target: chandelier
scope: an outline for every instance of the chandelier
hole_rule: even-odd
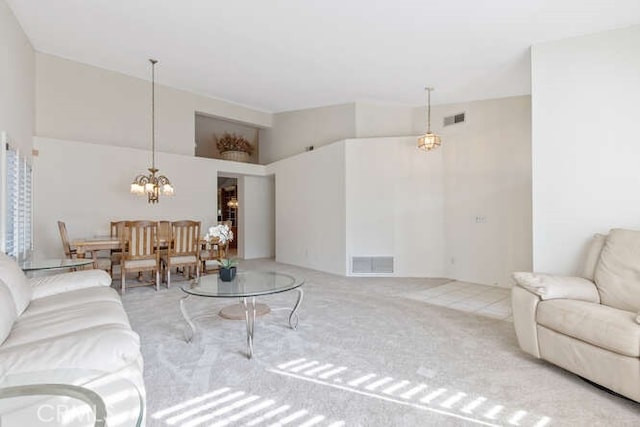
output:
[[[239,204],[237,198],[233,197],[227,202],[227,206],[230,208],[237,209]]]
[[[441,144],[441,140],[439,136],[431,132],[430,127],[430,117],[431,113],[430,98],[431,91],[435,90],[430,87],[426,87],[425,90],[427,94],[427,101],[428,105],[427,110],[427,132],[423,135],[418,138],[418,143],[417,148],[421,149],[425,151],[430,151],[440,146]]]
[[[170,196],[174,194],[174,189],[169,179],[163,175],[156,175],[160,171],[155,166],[155,65],[158,61],[154,59],[149,59],[151,64],[152,72],[151,110],[152,114],[151,126],[152,166],[148,168],[149,174],[141,174],[135,177],[130,188],[131,193],[138,195],[148,195],[148,203],[158,203],[160,192],[166,196]]]

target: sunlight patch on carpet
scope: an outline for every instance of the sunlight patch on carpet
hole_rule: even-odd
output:
[[[275,367],[266,370],[269,372],[382,400],[392,402],[435,413],[460,419],[481,425],[493,426],[502,425],[543,427],[551,423],[551,418],[544,416],[538,416],[522,409],[509,409],[495,402],[491,402],[484,396],[471,395],[465,392],[438,387],[430,387],[423,383],[416,384],[406,380],[397,380],[391,377],[371,373],[353,376],[347,367],[333,368],[334,364],[300,358],[279,364]]]
[[[274,408],[276,401],[272,399],[267,399],[257,395],[248,395],[243,391],[235,391],[227,387],[219,389],[185,401],[156,412],[152,414],[151,418],[164,422],[167,426],[195,427],[205,425],[215,427],[235,425],[239,422],[243,422],[249,427],[263,424],[276,427],[292,424],[309,427],[318,425],[327,420],[324,415],[311,413],[308,409],[295,409],[288,405],[281,405]],[[343,420],[329,420],[327,426],[338,427],[345,425]]]

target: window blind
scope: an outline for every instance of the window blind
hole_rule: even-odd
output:
[[[19,260],[27,259],[30,255],[32,247],[32,170],[27,158],[18,151],[10,148],[8,144],[2,144],[3,156],[3,192],[4,197],[3,206],[3,228],[4,234],[2,239],[3,251],[9,255]]]

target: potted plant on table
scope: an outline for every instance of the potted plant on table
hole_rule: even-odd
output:
[[[254,147],[251,144],[245,137],[232,133],[225,132],[222,136],[216,138],[216,146],[220,154],[222,159],[246,162],[248,161],[250,156],[253,152]]]
[[[235,278],[237,261],[235,259],[227,258],[221,258],[217,260],[220,267],[219,272],[219,276],[221,280],[227,282],[231,281]]]

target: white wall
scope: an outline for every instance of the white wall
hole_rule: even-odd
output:
[[[640,199],[637,195],[640,187],[640,146],[638,136],[640,132],[640,25],[630,28],[536,45],[532,49],[533,175],[533,266],[536,270],[567,274],[576,273],[583,246],[595,232],[606,232],[613,227],[640,228]]]
[[[343,139],[355,137],[355,104],[343,104],[274,114],[272,127],[263,131],[261,136],[260,157],[260,164],[267,164],[304,152],[306,147],[313,145],[316,149],[322,146]]]
[[[135,175],[145,172],[150,163],[150,151],[104,145],[36,137],[34,142],[40,156],[34,158],[34,220],[35,256],[42,258],[63,256],[62,249],[56,223],[57,219],[65,221],[71,238],[108,234],[110,220],[142,219],[163,220],[193,219],[202,221],[203,230],[217,223],[217,172],[236,174],[265,175],[264,166],[200,158],[157,152],[157,164],[161,173],[169,177],[174,185],[176,192],[172,197],[160,196],[160,202],[154,205],[148,204],[146,197],[136,196],[129,193],[129,186]],[[255,249],[251,246],[253,241],[262,242],[264,231],[249,227],[244,234],[245,250],[250,253],[259,253],[261,248]],[[256,200],[253,208],[269,212],[270,206],[260,207],[261,200]],[[258,233],[256,238],[250,233]]]
[[[443,163],[442,150],[429,153],[416,150],[416,137],[408,137],[359,139],[346,141],[346,244],[347,268],[353,256],[394,256],[394,275],[409,277],[441,277],[444,273],[443,177]]]
[[[151,101],[150,64],[142,57],[140,66],[150,69],[148,81],[49,55],[37,53],[36,58],[36,132],[38,136],[144,149],[150,149],[151,121]],[[156,89],[156,150],[193,156],[195,147],[195,113],[199,112],[240,122],[250,123],[260,127],[271,126],[272,114],[250,109],[226,102],[157,84]],[[161,81],[162,67],[161,61],[156,67],[157,81]]]
[[[267,171],[275,173],[276,227],[276,261],[342,275],[346,272],[345,259],[345,153],[344,142],[339,142],[293,157],[282,160],[268,166]]]
[[[440,148],[444,162],[444,216],[445,242],[442,249],[446,267],[446,276],[453,279],[478,283],[507,286],[512,282],[511,275],[513,271],[531,270],[531,109],[529,95],[440,106],[432,110],[432,128],[442,135],[442,144]],[[443,117],[462,112],[466,113],[466,123],[442,127]],[[418,113],[418,122],[424,115]]]
[[[0,131],[6,131],[11,145],[19,150],[24,154],[31,157],[32,141],[34,130],[35,93],[34,85],[35,77],[35,56],[34,51],[29,41],[19,25],[16,19],[4,0],[0,0]]]
[[[273,258],[275,254],[275,186],[273,176],[244,176],[239,179],[239,215],[239,232],[241,240],[238,248],[244,259],[263,258]],[[246,236],[250,237],[249,241]]]

